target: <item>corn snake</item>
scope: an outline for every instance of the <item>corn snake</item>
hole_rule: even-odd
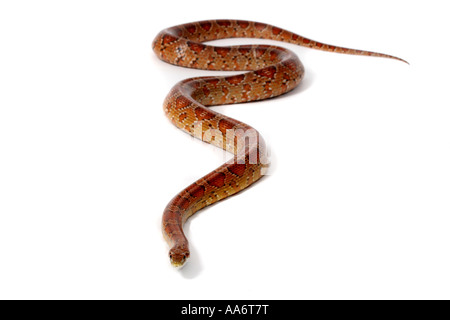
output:
[[[244,123],[210,110],[208,106],[247,102],[275,97],[290,91],[298,85],[304,76],[304,68],[298,57],[291,50],[271,45],[244,45],[221,47],[203,44],[203,42],[227,38],[260,38],[281,41],[324,51],[389,58],[406,62],[405,60],[386,54],[340,47],[317,42],[280,28],[263,23],[239,20],[207,20],[175,26],[161,31],[156,37],[152,45],[154,51],[161,60],[179,66],[197,69],[232,71],[248,71],[238,75],[214,77],[204,77],[190,78],[179,82],[170,91],[163,104],[166,115],[175,126],[195,137],[224,149],[234,155],[232,159],[178,193],[165,208],[162,220],[163,235],[171,247],[169,254],[171,264],[176,267],[183,266],[190,255],[188,241],[183,230],[184,222],[196,212],[207,206],[241,191],[262,177],[269,164],[264,140],[255,129]]]

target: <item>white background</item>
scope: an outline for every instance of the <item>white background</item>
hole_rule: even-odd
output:
[[[450,298],[450,144],[448,8],[444,1],[281,1],[1,1],[0,6],[0,298],[83,299],[382,299]],[[393,60],[332,54],[284,44],[300,56],[306,68],[306,77],[298,89],[282,97],[258,103],[213,108],[252,125],[262,133],[272,152],[272,173],[255,186],[198,214],[185,226],[192,248],[192,259],[182,271],[171,268],[159,225],[165,204],[185,186],[221,164],[227,158],[222,151],[191,138],[171,125],[162,112],[162,100],[175,82],[188,77],[217,73],[179,68],[160,62],[151,50],[151,41],[161,29],[181,23],[212,18],[248,19],[270,23],[322,42],[394,54],[411,62],[411,66]],[[251,40],[222,40],[222,44],[270,42]]]

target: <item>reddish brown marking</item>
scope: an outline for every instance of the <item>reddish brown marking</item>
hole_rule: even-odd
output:
[[[228,129],[231,129],[236,125],[225,119],[221,119],[218,124],[219,129],[222,133],[222,134],[226,135]]]
[[[255,56],[258,58],[265,54],[267,50],[265,49],[267,48],[258,47],[256,48],[255,49]]]
[[[228,82],[229,83],[233,85],[236,85],[240,83],[244,80],[245,76],[245,74],[240,74],[235,76],[227,77],[226,79]]]
[[[298,65],[294,60],[290,59],[285,61],[282,64],[286,67],[290,69],[290,70],[294,72],[298,70]]]
[[[255,71],[255,73],[261,76],[267,77],[268,78],[273,79],[275,74],[277,70],[278,69],[274,66],[271,66]]]
[[[256,22],[254,25],[256,30],[261,31],[263,31],[267,26],[267,24]]]
[[[282,29],[277,27],[272,27],[272,33],[275,35],[277,35],[281,33],[282,31]]]
[[[192,184],[192,185],[186,188],[186,190],[191,196],[195,198],[199,198],[203,196],[205,192],[205,187],[201,185],[197,184]]]
[[[220,103],[223,104],[225,104],[227,96],[229,92],[229,90],[227,86],[221,86],[221,90],[223,94],[221,100],[220,98]]]
[[[164,212],[164,216],[165,220],[180,221],[181,221],[178,208],[175,210],[177,211],[173,210],[167,210]],[[175,199],[171,202],[170,201],[169,206],[172,205],[173,207],[173,204],[176,199]]]
[[[203,92],[205,97],[209,96],[210,92],[210,91],[205,85],[202,89]]]
[[[205,177],[208,184],[215,187],[219,188],[223,186],[225,182],[225,174],[221,172],[213,172],[209,177]]]
[[[183,85],[183,86],[187,85],[188,86],[191,88],[196,88],[200,87],[200,81],[188,81],[191,79],[186,79],[181,82]]]
[[[279,58],[279,52],[275,51],[271,51],[270,54],[270,60],[273,62],[277,61]]]
[[[173,205],[182,209],[185,210],[189,207],[190,201],[187,199],[178,195],[175,199],[173,203]]]
[[[250,52],[251,48],[246,46],[244,46],[246,47],[243,46],[239,47],[238,51],[244,55],[246,55]]]
[[[228,20],[217,20],[217,24],[222,27],[227,27],[231,26],[231,22]]]
[[[180,122],[184,121],[187,117],[188,116],[187,113],[183,113],[179,115],[179,120]]]
[[[244,164],[240,164],[236,163],[229,166],[226,168],[232,173],[238,176],[242,176],[245,172],[246,166],[248,165]]]
[[[203,22],[201,23],[200,24],[201,28],[202,28],[207,31],[209,31],[211,29],[212,23],[210,22]]]
[[[195,60],[191,62],[191,67],[194,68],[199,68],[199,65],[198,60]]]
[[[171,35],[167,34],[165,36],[164,34],[163,40],[163,44],[168,44],[173,42],[177,40],[177,38]]]
[[[238,24],[240,28],[245,29],[251,24],[247,21],[238,21],[237,24]]]
[[[221,56],[225,58],[229,53],[231,50],[231,48],[227,47],[215,47],[215,52],[216,52]]]
[[[289,42],[290,42],[291,37],[291,33],[287,32],[283,32],[282,30],[280,41]]]
[[[205,49],[205,45],[199,43],[188,41],[187,44],[190,49],[195,52],[199,54],[200,53]]]
[[[198,120],[209,120],[215,117],[215,114],[206,109],[207,108],[202,107],[199,107],[195,108],[195,113]]]
[[[191,104],[191,101],[187,98],[183,96],[179,96],[176,100],[176,104],[175,108],[177,109],[181,109],[185,108]]]
[[[292,40],[297,41],[299,38],[300,37],[296,34],[292,34]]]
[[[303,44],[308,45],[310,42],[310,40],[305,38],[303,38]]]
[[[213,78],[206,80],[207,83],[213,85],[213,86],[217,86],[218,82],[219,84],[220,79],[216,78]]]
[[[194,24],[189,24],[185,26],[185,28],[189,33],[193,34],[195,33],[197,28],[196,27]]]

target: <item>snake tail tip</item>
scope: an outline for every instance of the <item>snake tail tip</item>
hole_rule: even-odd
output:
[[[392,56],[393,59],[406,63],[408,65],[409,65],[411,64],[407,61],[401,58]]]

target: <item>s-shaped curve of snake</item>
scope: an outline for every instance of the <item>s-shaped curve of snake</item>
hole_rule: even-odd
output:
[[[174,125],[193,136],[235,154],[229,161],[187,187],[175,196],[168,204],[164,211],[162,221],[163,234],[170,247],[169,255],[172,266],[182,267],[190,255],[188,241],[183,231],[183,225],[190,216],[205,207],[241,191],[262,177],[269,164],[264,141],[256,130],[244,123],[208,109],[209,106],[246,102],[266,99],[286,93],[295,88],[304,76],[304,68],[298,57],[290,50],[277,46],[265,45],[209,46],[201,42],[229,38],[260,38],[280,41],[329,52],[390,58],[406,62],[405,60],[386,54],[340,47],[317,42],[280,28],[264,23],[239,20],[208,20],[175,26],[161,31],[153,41],[153,50],[160,59],[174,65],[197,69],[235,71],[249,71],[238,75],[190,78],[179,82],[170,91],[163,104],[164,111]]]

